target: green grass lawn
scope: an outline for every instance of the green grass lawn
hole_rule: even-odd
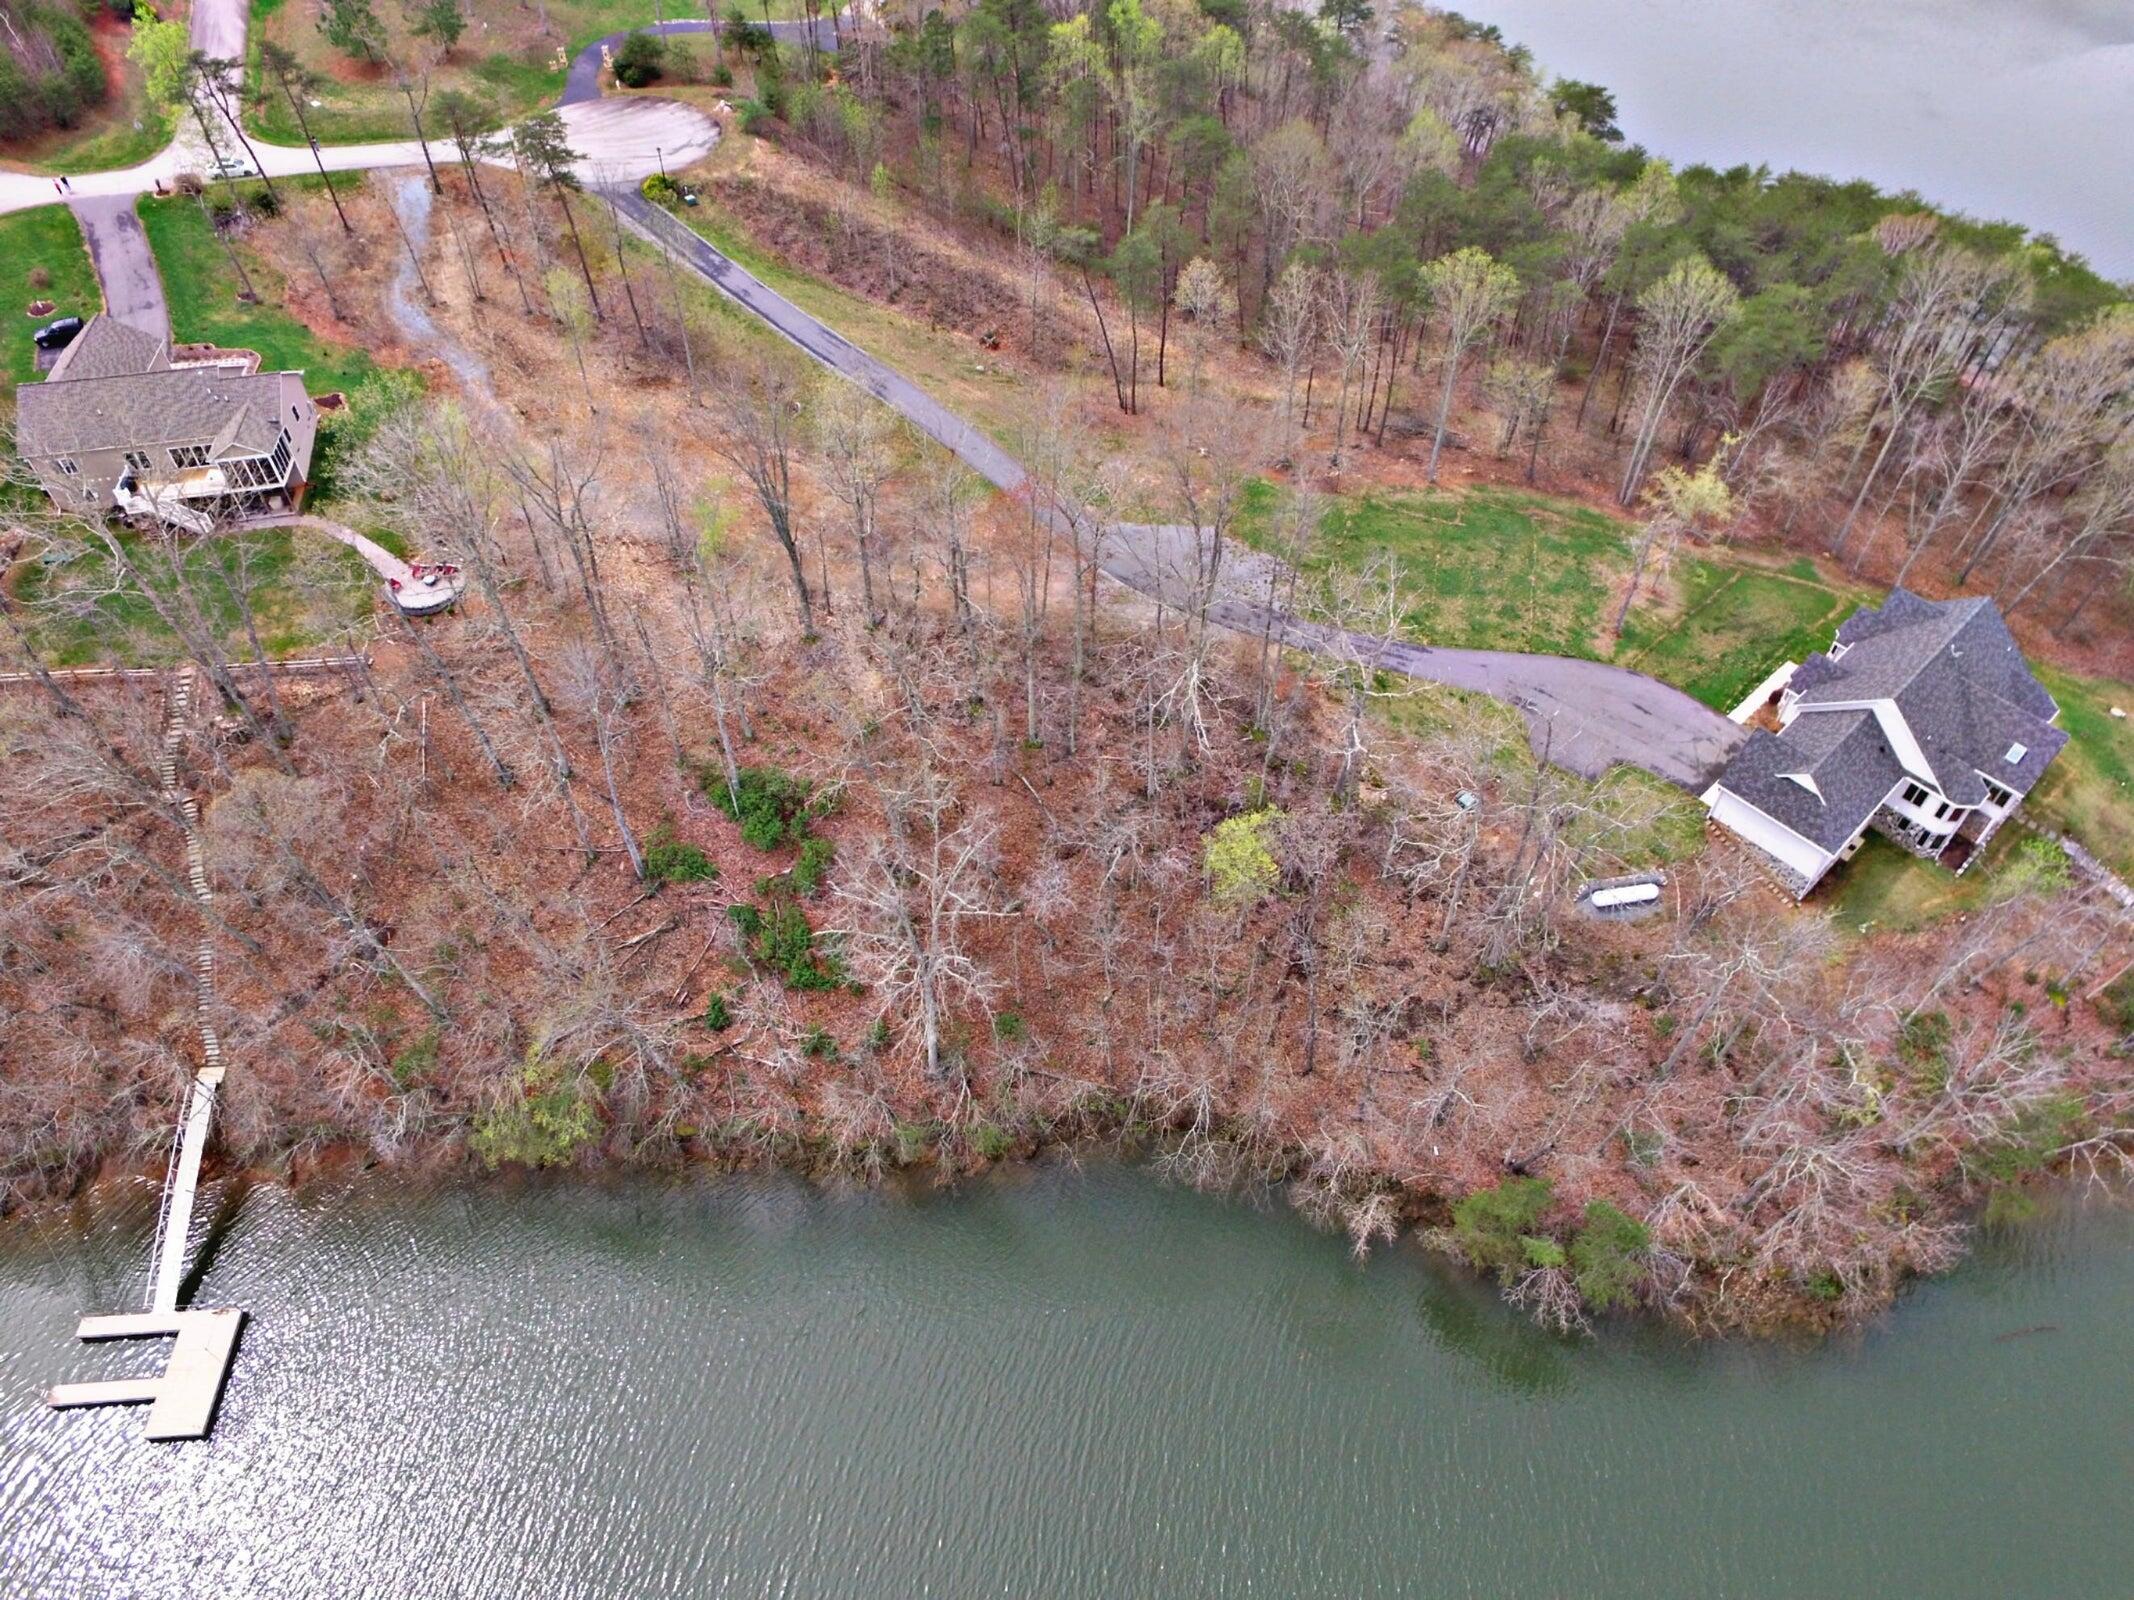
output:
[[[263,302],[250,305],[239,299],[239,282],[224,248],[197,200],[143,198],[136,206],[159,266],[169,305],[173,337],[180,342],[204,342],[259,351],[264,370],[302,369],[310,393],[352,389],[377,372],[367,350],[326,342],[274,304],[284,289],[279,276],[241,243],[237,246]]]
[[[1323,518],[1311,567],[1323,570],[1331,564],[1355,570],[1389,549],[1401,562],[1403,583],[1419,597],[1406,619],[1413,636],[1434,642],[1591,657],[1604,624],[1608,592],[1630,567],[1627,546],[1619,524],[1586,508],[1498,489],[1463,493],[1365,495],[1337,503]]]
[[[1919,859],[1877,833],[1870,833],[1852,862],[1836,865],[1808,903],[1825,907],[1838,927],[1846,933],[1913,931],[2004,898],[2035,882],[2038,857],[2025,855],[2026,847],[2052,862],[2062,863],[2060,848],[2012,824],[1998,831],[1982,856],[1961,876],[1939,865]]]
[[[167,111],[142,102],[132,105],[121,119],[85,131],[82,137],[41,153],[36,163],[42,170],[73,175],[135,167],[148,160],[172,140],[172,121]]]
[[[1678,686],[1714,709],[1729,710],[1776,665],[1826,646],[1840,619],[1869,594],[1831,586],[1804,560],[1782,570],[1756,565],[1721,550],[1681,555],[1664,599],[1644,598],[1632,610],[1620,642],[1609,640],[1613,602],[1630,569],[1630,529],[1615,519],[1572,502],[1496,488],[1460,492],[1369,494],[1342,500],[1325,513],[1307,570],[1357,569],[1387,549],[1399,556],[1403,583],[1420,598],[1406,618],[1411,637],[1434,644],[1558,654],[1619,662]],[[1264,546],[1281,491],[1262,483],[1249,493],[1239,533]]]
[[[1660,613],[1649,604],[1634,607],[1613,660],[1675,684],[1715,709],[1729,711],[1778,664],[1827,648],[1840,621],[1869,596],[1865,591],[1841,593],[1824,584],[1807,563],[1807,575],[1754,568],[1700,555],[1678,561],[1675,578],[1684,603],[1671,613]]]
[[[9,410],[12,406],[12,386],[35,378],[35,348],[28,335],[51,318],[69,315],[86,317],[101,309],[101,296],[81,233],[70,211],[55,204],[0,217],[0,283],[4,283],[4,312],[13,321],[4,347]],[[57,309],[35,318],[25,315],[25,307],[38,298],[52,301]]]
[[[233,584],[244,558],[263,647],[271,657],[299,653],[367,614],[373,579],[358,555],[338,544],[299,530],[266,529],[190,542],[183,547],[182,577],[235,658],[251,654]],[[25,561],[12,577],[12,595],[28,614],[33,642],[49,665],[161,665],[180,658],[179,642],[162,622],[149,596],[121,571],[108,552],[92,542],[64,559]],[[131,532],[120,535],[130,559],[161,592],[174,593],[176,580],[158,540]]]
[[[2134,686],[2109,680],[2078,678],[2048,667],[2037,667],[2037,675],[2061,706],[2060,725],[2070,734],[2070,741],[2025,803],[2024,814],[2041,825],[2069,833],[2123,876],[2134,877]],[[2114,719],[2109,712],[2115,704],[2131,713],[2128,718]]]

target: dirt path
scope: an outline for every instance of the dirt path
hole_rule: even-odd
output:
[[[439,327],[424,303],[412,260],[403,253],[387,290],[387,308],[414,348],[432,350],[454,374],[478,414],[493,422],[505,418],[486,363]],[[389,198],[417,255],[421,254],[428,244],[433,197],[426,178],[418,173],[399,179]]]

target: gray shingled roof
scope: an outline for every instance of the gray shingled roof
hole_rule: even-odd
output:
[[[1781,735],[1755,730],[1721,775],[1722,786],[1830,853],[1842,848],[1875,811],[1904,773],[1871,711],[1826,713],[1797,719]],[[1787,776],[1799,772],[1812,778],[1821,798]]]
[[[50,383],[142,374],[169,364],[162,339],[101,313],[94,315],[61,354],[43,381]]]
[[[1865,823],[1905,770],[1872,712],[1855,708],[1862,702],[1893,701],[1950,801],[1973,806],[1986,798],[1981,772],[2018,795],[2027,793],[2068,740],[2051,722],[2058,708],[2034,677],[1993,603],[1981,597],[1934,603],[1899,588],[1880,607],[1860,609],[1837,630],[1843,655],[1816,654],[1800,665],[1788,687],[1799,696],[1795,717],[1781,734],[1754,734],[1721,777],[1723,786],[1826,849],[1840,848]],[[1803,772],[1813,776],[1822,800],[1784,775]],[[2024,754],[2013,764],[2005,756],[2018,744]]]
[[[25,455],[68,454],[106,448],[151,448],[176,444],[217,443],[216,456],[269,454],[278,437],[280,382],[278,374],[237,375],[230,369],[211,366],[167,369],[138,374],[23,385],[17,392],[17,449]]]

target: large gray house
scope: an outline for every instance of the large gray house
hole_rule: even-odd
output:
[[[88,514],[116,510],[204,533],[216,518],[296,509],[307,481],[319,416],[298,372],[261,373],[251,353],[169,347],[157,337],[102,314],[92,317],[41,381],[17,387],[16,447],[57,505]]]
[[[1778,732],[1753,731],[1707,796],[1712,819],[1754,846],[1795,894],[1805,896],[1833,865],[1854,855],[1870,825],[1914,853],[1960,871],[2033,787],[2069,738],[2056,724],[2060,708],[2035,678],[1992,601],[1980,597],[1934,603],[1899,588],[1878,608],[1862,608],[1843,623],[1830,650],[1807,658],[1777,694]]]

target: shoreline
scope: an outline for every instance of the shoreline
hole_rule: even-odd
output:
[[[753,1175],[781,1177],[823,1192],[877,1193],[908,1201],[970,1184],[1035,1178],[1049,1167],[1104,1162],[1144,1171],[1156,1182],[1260,1210],[1256,1197],[1279,1203],[1319,1234],[1341,1235],[1342,1220],[1297,1180],[1308,1155],[1290,1150],[1284,1170],[1232,1171],[1223,1182],[1195,1182],[1162,1166],[1179,1148],[1152,1129],[1121,1124],[1068,1137],[1041,1139],[957,1168],[922,1158],[870,1172],[831,1160],[736,1159],[701,1150],[650,1160],[607,1158],[543,1169],[510,1163],[485,1168],[458,1139],[430,1141],[407,1159],[389,1162],[347,1140],[269,1164],[232,1165],[211,1160],[202,1185],[272,1186],[298,1198],[327,1185],[393,1182],[507,1191],[528,1181],[589,1189],[644,1180],[709,1181]],[[1663,1327],[1693,1338],[1764,1344],[1816,1343],[1870,1329],[1906,1298],[1912,1287],[1941,1279],[1969,1264],[1976,1253],[1977,1210],[1965,1218],[1965,1247],[1939,1272],[1905,1270],[1886,1294],[1847,1313],[1833,1303],[1775,1286],[1755,1302],[1761,1314],[1721,1319],[1708,1315],[1714,1303],[1697,1289],[1712,1264],[1696,1264],[1673,1300],[1644,1299],[1633,1309],[1595,1316],[1583,1329],[1553,1331],[1571,1343],[1610,1328]],[[162,1181],[156,1164],[109,1161],[67,1194],[15,1205],[0,1227],[39,1228],[114,1203],[134,1184],[154,1190]],[[1388,1251],[1411,1246],[1436,1268],[1490,1287],[1491,1275],[1466,1261],[1437,1235],[1456,1201],[1440,1195],[1403,1195],[1398,1231],[1375,1242]],[[2037,1206],[2096,1203],[2058,1174],[2025,1191]],[[1380,1250],[1350,1250],[1357,1265]]]
[[[1883,19],[1897,34],[1868,41],[1860,56],[1880,70],[1898,69],[1872,117],[1846,123],[1854,82],[1826,77],[1834,45],[1847,40],[1835,5],[1785,25],[1748,7],[1715,14],[1648,0],[1637,16],[1607,14],[1606,29],[1639,41],[1635,51],[1618,52],[1598,30],[1593,38],[1572,37],[1585,23],[1567,8],[1551,8],[1571,21],[1537,17],[1523,4],[1453,5],[1472,22],[1501,30],[1506,46],[1530,49],[1538,70],[1549,80],[1597,82],[1617,97],[1626,141],[1678,166],[1763,167],[1919,195],[1927,205],[1985,223],[2014,222],[2032,239],[2051,237],[2108,280],[2134,282],[2134,230],[2108,231],[2112,216],[2132,202],[2085,185],[2078,193],[2043,196],[2043,206],[2062,212],[2060,223],[2042,214],[2037,179],[2122,146],[2134,129],[2115,128],[2102,115],[2111,62],[2069,75],[2066,67],[2126,49],[2058,19],[2019,19],[1973,49],[1977,60],[1937,59],[1915,77],[1907,69],[1921,54],[1925,26]],[[1945,157],[1963,173],[1937,170],[1949,130],[1967,118],[1987,127],[2029,123],[2025,157],[1983,172],[1975,150]],[[1746,76],[1764,91],[1726,101],[1731,122],[1716,126],[1702,115],[1639,74],[1668,71],[1670,88],[1713,74],[1713,96]],[[2040,105],[2084,99],[2095,120],[2040,131],[2030,119]],[[1892,131],[1887,110],[1890,92],[1917,96],[1920,107]],[[1653,38],[1672,35],[1690,42],[1652,66],[1642,56]],[[1827,121],[1812,110],[1816,95],[1797,92],[1820,77],[1836,121]],[[1768,30],[1817,41],[1796,63],[1782,38],[1765,37]],[[1725,33],[1743,67],[1696,36]],[[1963,33],[1978,15],[1944,18],[1933,31]],[[2010,63],[1998,52],[2035,40],[2032,59]],[[1700,133],[1666,126],[1671,117],[1708,122]],[[1769,117],[1743,118],[1760,98],[1776,108]],[[1977,75],[1988,61],[2001,70],[1982,86]],[[1955,85],[1938,97],[1928,77]]]

